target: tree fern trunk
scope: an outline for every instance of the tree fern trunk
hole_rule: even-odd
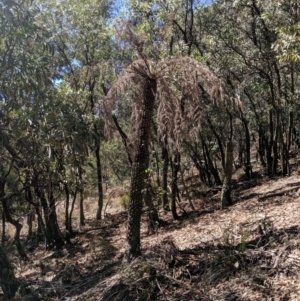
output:
[[[134,258],[141,254],[140,245],[140,225],[143,201],[143,190],[145,187],[145,180],[147,176],[147,172],[149,161],[149,145],[150,141],[151,127],[156,91],[156,80],[146,78],[144,81],[144,85],[142,103],[142,114],[138,132],[138,135],[136,145],[136,150],[134,156],[132,167],[131,183],[130,192],[130,199],[128,211],[128,224],[126,242],[126,247],[124,259],[126,262],[130,262]]]

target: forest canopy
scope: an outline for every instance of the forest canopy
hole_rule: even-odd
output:
[[[13,298],[21,283],[15,276],[9,257],[5,252],[7,238],[6,225],[11,224],[14,230],[14,243],[18,257],[25,261],[29,259],[28,244],[37,246],[43,241],[46,250],[59,250],[72,243],[78,232],[87,225],[88,206],[94,205],[94,221],[103,221],[112,195],[106,192],[121,186],[126,190],[122,202],[128,213],[125,255],[124,261],[128,263],[142,254],[140,238],[142,215],[147,216],[149,234],[154,233],[161,222],[158,213],[171,211],[173,220],[179,220],[181,198],[186,198],[191,210],[196,211],[192,200],[199,194],[216,189],[220,192],[220,208],[226,208],[235,202],[232,192],[232,173],[238,169],[246,180],[262,177],[289,176],[292,172],[292,159],[297,156],[300,144],[300,5],[294,0],[220,0],[212,1],[188,0],[132,0],[115,2],[108,0],[1,0],[0,6],[0,201],[2,246],[0,250],[0,281],[3,292],[7,298]],[[23,226],[20,217],[25,217],[29,227],[25,243],[20,237]],[[9,272],[11,283],[3,281],[2,269]],[[197,189],[190,183],[193,178],[197,179]]]

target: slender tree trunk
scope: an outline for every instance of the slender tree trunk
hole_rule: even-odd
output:
[[[75,191],[72,202],[71,207],[71,209],[69,215],[69,222],[68,229],[70,229],[71,238],[72,237],[74,237],[74,233],[72,227],[72,218],[74,209],[77,196],[77,191]]]
[[[281,168],[283,177],[284,176],[289,175],[289,153],[287,143],[289,142],[285,141],[284,140],[283,134],[280,126],[279,131],[279,139],[281,147],[280,150]]]
[[[233,118],[231,113],[227,110],[230,120],[230,134],[229,139],[226,145],[226,155],[225,160],[224,177],[222,189],[221,194],[221,207],[224,208],[230,205],[232,205],[231,192],[231,181],[233,166],[233,143],[232,139],[233,135],[233,121],[232,123]]]
[[[153,234],[157,228],[160,222],[159,219],[157,210],[153,204],[153,200],[152,195],[153,197],[152,188],[152,187],[150,183],[148,183],[145,190],[146,190],[144,194],[144,199],[146,208],[148,227],[148,234]]]
[[[273,116],[272,109],[270,109],[269,114],[269,137],[266,142],[266,148],[267,166],[267,173],[270,177],[273,173],[273,167],[272,169],[273,164],[273,160],[274,158],[272,156],[273,142],[274,144],[273,135],[274,131],[273,126]]]
[[[233,165],[233,143],[230,139],[227,143],[226,152],[224,176],[224,178],[221,195],[221,204],[222,208],[224,208],[230,205],[232,205],[231,192],[231,181]]]
[[[37,196],[40,200],[40,203],[43,210],[43,212],[45,223],[43,221],[42,216],[38,211],[37,213],[39,214],[40,218],[39,222],[43,222],[44,226],[44,233],[46,240],[46,249],[53,247],[54,241],[49,223],[47,222],[48,220],[49,210],[46,198],[43,192],[39,188],[35,188],[35,192]]]
[[[245,131],[245,141],[246,147],[245,151],[246,153],[245,172],[246,176],[248,179],[252,178],[252,174],[251,157],[251,150],[250,133],[248,124],[248,120],[245,117],[243,112],[241,108],[239,108],[240,114],[240,118],[244,127]]]
[[[14,297],[20,285],[20,282],[15,276],[13,268],[6,254],[0,245],[0,285],[4,294],[4,297],[9,300]]]
[[[205,176],[206,174],[205,181],[206,185],[208,185],[210,187],[214,186],[213,185],[213,181],[212,183],[210,172],[208,161],[207,154],[205,150],[205,143],[203,137],[201,138],[202,142],[202,148],[203,156],[205,167]]]
[[[96,159],[97,173],[97,178],[98,196],[98,207],[96,217],[97,220],[101,220],[102,216],[103,202],[103,196],[102,177],[102,168],[100,154],[100,141],[101,140],[97,141],[97,146],[95,152]]]
[[[286,142],[287,140],[287,150],[289,154],[289,152],[291,147],[292,139],[292,133],[294,126],[294,114],[292,110],[292,104],[295,93],[295,87],[294,68],[294,64],[295,63],[291,62],[291,73],[290,71],[291,79],[291,99],[289,103],[290,110],[289,113],[288,128],[287,137]]]
[[[293,113],[291,110],[289,114],[288,126],[287,143],[287,151],[289,152],[291,147],[292,141],[292,135],[294,120],[293,122],[294,117],[293,119]]]
[[[272,174],[276,176],[278,164],[278,144],[279,140],[280,124],[280,116],[279,112],[276,112],[276,120],[275,135],[273,143],[273,157]]]
[[[70,195],[68,185],[65,181],[64,186],[66,198],[65,207],[65,223],[66,237],[68,237],[68,232],[70,235],[70,229],[68,228],[69,226],[69,205]]]
[[[202,142],[204,147],[207,160],[208,167],[212,174],[214,178],[216,185],[222,185],[222,182],[220,178],[217,170],[214,166],[208,149],[207,145],[204,141],[204,139],[202,139]]]
[[[212,123],[209,117],[207,119],[211,129],[215,137],[216,137],[220,152],[221,156],[222,167],[224,168],[225,166],[225,158],[223,146],[221,138],[216,131],[215,128]]]
[[[160,168],[159,159],[159,155],[154,146],[153,149],[153,154],[155,159],[156,171],[156,179],[157,187],[161,187],[160,174]]]
[[[15,232],[14,241],[17,248],[19,254],[22,259],[23,260],[27,260],[27,256],[20,241],[20,233],[23,226],[19,222],[18,220],[13,219],[9,211],[5,197],[5,181],[0,181],[0,197],[2,204],[3,211],[5,215],[5,219],[16,228]]]
[[[172,176],[171,191],[172,189],[171,202],[171,209],[173,217],[173,219],[178,219],[179,217],[176,210],[176,200],[178,192],[178,185],[177,183],[178,179],[178,175],[180,164],[180,154],[177,150],[176,153],[174,157],[174,160],[171,160]]]
[[[4,212],[2,209],[2,234],[1,243],[4,248],[5,243],[6,233],[6,223],[5,223],[6,221]]]
[[[81,227],[85,225],[85,221],[84,208],[83,204],[84,202],[84,191],[83,184],[82,173],[82,169],[83,168],[79,167],[79,176],[80,186],[79,197],[80,215],[80,225]],[[101,189],[102,187],[102,181],[101,183]],[[102,178],[102,173],[101,176]],[[102,207],[101,210],[102,212]],[[103,194],[103,191],[102,192]],[[103,202],[102,203],[103,205]]]
[[[28,212],[27,218],[28,232],[26,241],[28,241],[32,239],[33,237],[33,223],[35,216],[33,205],[29,204],[28,208],[29,210],[29,214]]]
[[[56,210],[56,206],[55,201],[53,195],[52,186],[52,182],[51,185],[49,196],[49,201],[50,213],[48,217],[48,221],[50,224],[52,232],[55,242],[55,247],[57,248],[61,248],[64,244],[64,240],[58,224]]]
[[[263,131],[262,126],[263,125],[259,124],[259,128],[258,132],[259,136],[258,140],[259,142],[258,153],[261,164],[264,167],[266,167],[265,156],[265,136]]]
[[[192,199],[189,192],[188,187],[186,185],[183,172],[181,166],[181,164],[179,170],[180,174],[182,183],[187,196],[187,198],[192,209],[194,211],[196,210],[192,201]]]
[[[185,143],[187,147],[189,155],[191,158],[195,166],[199,172],[199,177],[201,182],[203,183],[207,183],[206,178],[206,170],[202,167],[200,155],[197,151],[197,150],[196,146],[195,148],[190,144],[186,141],[185,142]],[[204,150],[203,151],[204,153]]]
[[[163,166],[162,173],[162,205],[164,210],[169,210],[169,205],[167,189],[168,183],[168,174],[169,162],[169,158],[167,148],[166,146],[163,146],[162,151]]]
[[[74,233],[72,227],[72,220],[71,213],[69,213],[70,199],[70,193],[69,188],[67,183],[64,184],[66,197],[65,214],[65,232],[66,230],[65,238],[67,243],[69,244],[71,243],[70,239],[74,236]]]
[[[95,144],[96,146],[95,151],[96,163],[97,173],[97,177],[98,199],[98,207],[96,215],[96,220],[101,220],[102,216],[103,202],[103,197],[102,176],[102,167],[100,153],[100,136],[97,124],[93,122],[93,128],[95,135],[96,133]],[[95,108],[94,89],[96,84],[96,80],[95,78],[91,78],[89,82],[90,100],[90,109],[92,114],[95,114]],[[102,87],[103,91],[105,95],[107,94],[107,90],[103,85]]]
[[[37,206],[37,204],[35,204],[30,186],[29,171],[26,176],[25,193],[25,199],[28,203],[29,206],[28,207],[29,210],[27,222],[28,226],[28,233],[26,241],[28,241],[32,239],[34,239],[33,228],[33,222],[35,219],[35,209]]]
[[[147,172],[149,161],[149,147],[150,141],[152,120],[157,86],[156,80],[148,78],[144,78],[144,88],[142,98],[142,114],[137,139],[135,152],[132,166],[132,170],[130,192],[130,199],[128,211],[128,224],[126,240],[126,247],[124,257],[124,261],[129,262],[141,254],[140,243],[140,227],[143,199],[143,190],[145,186],[145,180],[147,176]]]
[[[37,188],[35,189],[37,195],[40,199],[42,207],[44,212],[45,226],[46,244],[46,248],[51,248],[55,247],[60,248],[64,245],[64,241],[58,225],[56,213],[56,206],[51,191],[49,194],[49,207],[48,205],[46,197],[44,193],[44,192]]]
[[[36,236],[36,244],[38,245],[39,242],[42,241],[43,238],[45,238],[46,242],[46,249],[49,244],[47,232],[42,216],[38,207],[36,207],[37,221],[38,222]]]

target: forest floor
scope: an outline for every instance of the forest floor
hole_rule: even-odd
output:
[[[291,177],[266,179],[259,177],[246,181],[235,176],[232,193],[234,205],[224,210],[220,210],[220,190],[215,191],[205,198],[192,200],[197,210],[192,212],[187,201],[183,199],[180,205],[184,211],[178,210],[181,216],[179,220],[174,221],[170,212],[160,212],[160,218],[163,222],[154,234],[148,236],[146,222],[143,217],[141,236],[142,240],[142,256],[134,261],[129,266],[122,263],[125,240],[127,213],[119,206],[106,207],[107,217],[102,221],[95,221],[95,209],[88,201],[85,205],[89,207],[87,225],[79,230],[71,245],[55,251],[45,251],[42,244],[32,252],[27,251],[30,259],[27,263],[19,262],[15,254],[13,258],[17,274],[27,285],[23,290],[23,296],[14,300],[35,300],[86,301],[103,300],[107,301],[136,300],[163,300],[174,301],[211,300],[226,301],[247,300],[300,301],[300,177],[298,171],[294,171]],[[114,199],[109,205],[118,200]]]

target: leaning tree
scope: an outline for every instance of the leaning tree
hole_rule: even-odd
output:
[[[112,112],[120,98],[129,92],[132,99],[132,123],[135,131],[134,152],[133,156],[129,206],[128,211],[128,224],[125,255],[124,260],[128,262],[140,255],[140,223],[142,211],[142,203],[149,161],[149,150],[151,127],[155,113],[157,119],[158,131],[161,141],[165,141],[175,149],[179,147],[184,135],[198,135],[205,110],[204,98],[214,102],[220,102],[224,100],[224,96],[221,82],[217,76],[204,65],[187,57],[166,59],[155,63],[146,58],[142,57],[129,65],[114,83],[105,99],[107,118],[107,126],[112,125]]]

